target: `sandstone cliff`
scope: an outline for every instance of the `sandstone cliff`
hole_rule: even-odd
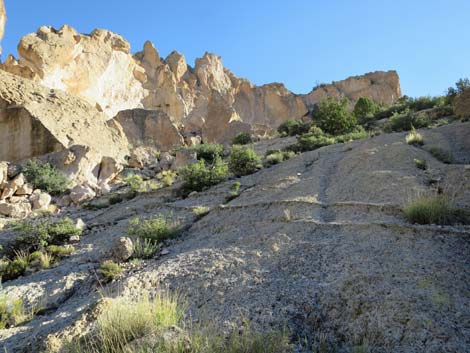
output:
[[[60,89],[85,99],[111,119],[121,111],[136,109],[161,110],[167,115],[186,139],[198,134],[206,142],[223,142],[230,139],[239,132],[246,131],[263,136],[270,133],[287,119],[298,119],[308,114],[310,106],[327,96],[345,95],[353,101],[362,95],[384,103],[391,103],[401,96],[398,75],[394,72],[379,72],[349,79],[323,88],[306,95],[296,95],[277,83],[260,86],[252,85],[249,81],[237,77],[223,66],[221,58],[208,52],[196,61],[194,68],[188,65],[184,56],[175,51],[163,59],[151,42],[146,42],[142,51],[131,56],[129,43],[117,34],[104,30],[95,30],[89,35],[80,34],[68,25],[56,30],[51,27],[41,27],[37,32],[25,36],[18,45],[19,61],[10,56],[2,66],[3,70],[34,80],[49,88]]]
[[[46,88],[35,82],[0,70],[0,160],[17,161],[68,148],[74,145],[83,145],[93,149],[105,155],[122,160],[127,152],[128,140],[106,124],[106,116],[82,99],[66,93]]]
[[[0,42],[3,38],[4,34],[4,30],[7,18],[6,16],[6,12],[4,2],[4,0],[0,0]],[[2,50],[0,46],[0,55],[2,51]]]

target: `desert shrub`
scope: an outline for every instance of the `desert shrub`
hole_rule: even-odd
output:
[[[80,236],[82,233],[82,229],[76,227],[72,219],[66,217],[57,221],[47,224],[47,231],[51,239],[50,243],[57,245],[65,243],[69,241],[72,236]]]
[[[40,251],[35,251],[37,252],[33,252],[30,256],[30,266],[36,269],[40,270],[44,269],[48,269],[52,266],[53,258],[49,253]]]
[[[452,164],[453,162],[453,157],[450,151],[447,151],[441,148],[437,147],[431,147],[429,151],[435,158],[443,163],[448,164]]]
[[[60,246],[55,245],[51,245],[47,247],[47,252],[53,256],[54,258],[58,258],[58,259],[67,257],[71,255],[75,252],[75,248],[74,247],[70,245]]]
[[[344,143],[351,142],[356,140],[370,137],[369,133],[361,126],[356,126],[351,132],[341,135],[335,137],[335,143]]]
[[[230,189],[232,193],[238,194],[240,189],[241,183],[238,181],[234,182],[231,186]]]
[[[253,140],[250,134],[245,132],[239,134],[232,140],[232,144],[235,145],[244,145],[249,144],[253,142]]]
[[[310,123],[305,123],[301,121],[293,119],[289,119],[283,123],[278,127],[278,133],[282,136],[294,136],[306,133],[309,129],[312,124]]]
[[[47,222],[40,222],[24,221],[13,225],[13,230],[19,234],[14,243],[13,248],[19,251],[25,251],[29,253],[39,250],[43,250],[49,243],[51,239],[48,229]]]
[[[169,170],[167,171],[162,171],[161,174],[162,178],[161,179],[162,184],[167,187],[172,185],[174,183],[177,176],[177,173],[173,171]]]
[[[422,135],[419,133],[417,131],[413,126],[412,129],[410,133],[406,136],[405,140],[408,145],[413,145],[420,146],[424,144],[424,141]]]
[[[406,205],[403,211],[408,221],[412,223],[425,224],[431,224],[448,225],[456,223],[468,223],[469,219],[467,213],[463,210],[456,208],[450,198],[444,195],[434,195],[430,196],[424,196],[416,199]]]
[[[209,207],[201,206],[197,206],[192,209],[192,212],[195,216],[200,217],[207,215],[210,211],[210,209]]]
[[[261,158],[259,157],[253,149],[245,147],[239,146],[234,146],[229,157],[228,167],[231,172],[237,176],[242,176],[252,174],[262,168]]]
[[[140,192],[145,191],[145,185],[144,181],[142,177],[133,173],[132,173],[125,177],[124,182],[129,185],[132,191],[136,192]]]
[[[11,298],[10,296],[0,296],[0,329],[10,328],[18,325],[27,320],[28,316],[25,312],[23,305],[23,301],[20,299]]]
[[[448,91],[446,96],[448,103],[452,103],[455,97],[460,94],[464,92],[465,90],[470,89],[470,79],[466,78],[461,78],[456,82],[455,87],[449,87]]]
[[[291,147],[296,151],[300,152],[311,151],[317,149],[324,146],[330,145],[336,143],[335,138],[323,135],[319,136],[318,135],[309,133],[310,134],[305,134],[298,137],[297,143]]]
[[[360,97],[357,101],[355,105],[353,113],[360,124],[365,124],[369,121],[374,118],[374,115],[380,110],[380,106],[368,97]]]
[[[195,151],[196,151],[198,161],[199,160],[203,160],[210,164],[212,164],[220,157],[222,157],[224,149],[223,145],[219,144],[202,144],[190,148]]]
[[[148,259],[153,257],[161,248],[161,244],[157,243],[151,239],[147,238],[139,239],[139,238],[134,241],[133,246],[133,258],[140,259]]]
[[[345,98],[339,99],[329,98],[320,102],[313,114],[314,123],[325,132],[332,135],[340,135],[351,131],[357,124],[356,116],[348,111],[348,107],[349,101]]]
[[[41,189],[53,194],[58,194],[63,192],[67,189],[69,185],[69,181],[67,177],[53,166],[49,163],[45,162],[41,162],[34,160],[29,160],[24,167],[23,172],[28,181],[35,187],[33,188]]]
[[[425,170],[427,169],[427,165],[425,160],[415,159],[414,160],[415,165],[418,169]]]
[[[110,282],[116,279],[121,275],[123,271],[122,267],[118,264],[111,260],[107,260],[102,263],[98,271],[106,283]]]
[[[208,187],[218,184],[228,178],[228,167],[226,163],[222,161],[220,157],[217,157],[213,164],[206,164],[204,160],[200,160],[196,163],[188,165],[180,169],[180,175],[183,181],[182,190],[183,194],[188,194],[193,191],[201,191]]]
[[[23,275],[27,270],[30,263],[30,257],[29,253],[21,251],[16,251],[13,259],[8,261],[1,267],[0,276],[3,281],[13,280]]]
[[[265,162],[266,166],[270,166],[278,164],[295,156],[295,152],[291,151],[271,150],[266,152]]]
[[[416,114],[408,109],[401,113],[394,113],[390,119],[385,126],[385,130],[390,132],[394,131],[398,132],[403,131],[408,131],[414,128],[422,128],[427,127],[431,124],[431,120],[428,115],[424,113],[420,114]]]
[[[166,217],[160,214],[158,214],[148,219],[142,220],[139,218],[135,218],[130,221],[127,231],[128,234],[143,239],[149,239],[155,243],[158,244],[162,242],[167,239],[174,237],[178,235],[180,231],[179,227],[176,225],[171,223],[169,217]]]

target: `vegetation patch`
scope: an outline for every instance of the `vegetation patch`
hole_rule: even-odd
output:
[[[291,158],[295,156],[295,152],[291,151],[271,150],[266,152],[265,159],[265,164],[267,167],[278,164]]]
[[[408,221],[412,223],[423,224],[428,224],[449,225],[457,223],[467,224],[469,221],[468,211],[463,210],[455,207],[451,199],[444,195],[433,195],[431,196],[423,196],[409,203],[403,210]]]
[[[433,157],[434,156],[435,158],[443,163],[448,164],[452,164],[454,160],[453,156],[452,156],[451,152],[450,152],[438,147],[430,147],[429,151]]]
[[[277,130],[281,137],[292,136],[300,135],[308,132],[312,124],[311,122],[307,123],[297,120],[293,119],[289,119],[280,125]]]
[[[123,272],[123,271],[122,267],[118,264],[111,260],[107,260],[102,263],[98,271],[106,283],[110,282],[118,278]]]
[[[256,153],[253,149],[241,146],[234,146],[230,155],[228,165],[230,172],[239,177],[252,174],[256,172],[262,168],[262,164],[261,159]]]
[[[415,166],[419,169],[423,170],[427,170],[427,164],[425,160],[418,159],[414,159]]]
[[[70,182],[66,176],[49,163],[45,162],[41,162],[34,160],[29,160],[24,167],[23,172],[28,181],[35,187],[33,188],[44,190],[52,194],[58,194],[62,193],[67,190]]]
[[[239,134],[232,140],[232,144],[235,145],[245,145],[253,143],[253,141],[252,137],[249,133],[243,132]]]
[[[228,165],[218,156],[212,164],[207,164],[204,160],[200,160],[196,163],[188,165],[180,169],[180,175],[183,181],[182,193],[187,195],[193,191],[201,191],[209,187],[220,183],[228,178],[228,171],[229,173]]]
[[[24,308],[22,300],[5,296],[0,296],[0,329],[7,329],[12,327],[17,326],[31,319],[31,316],[27,314]]]
[[[337,98],[329,98],[320,102],[313,113],[313,119],[315,124],[325,132],[332,135],[339,135],[347,133],[353,130],[357,123],[355,115],[348,111],[349,102],[347,98],[335,99]]]
[[[195,146],[191,147],[192,150],[196,151],[198,161],[199,160],[203,160],[207,163],[212,164],[217,160],[215,159],[221,158],[223,155],[224,149],[223,145],[219,144],[202,144]]]
[[[407,135],[405,139],[407,144],[410,145],[421,146],[424,144],[424,140],[421,134],[417,132],[417,130],[413,127],[410,133],[408,134]]]
[[[143,220],[139,218],[134,218],[129,222],[129,226],[127,232],[129,235],[134,236],[142,240],[147,239],[157,244],[161,243],[166,240],[174,237],[178,235],[181,229],[176,225],[170,222],[170,218],[159,214],[147,219]]]

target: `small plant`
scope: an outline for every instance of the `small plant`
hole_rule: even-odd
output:
[[[55,245],[51,245],[47,247],[47,252],[53,256],[55,258],[59,258],[59,259],[67,257],[71,255],[75,252],[75,248],[74,247],[70,245],[60,246]]]
[[[295,152],[291,151],[271,150],[266,152],[265,162],[266,166],[270,166],[278,164],[295,156]]]
[[[39,251],[36,251],[30,255],[30,265],[34,268],[38,269],[39,270],[48,269],[50,268],[53,261],[53,260],[52,256],[48,253]]]
[[[0,296],[0,329],[10,328],[19,325],[24,322],[28,320],[28,316],[25,312],[23,305],[23,301],[20,299],[15,299],[10,297],[4,296]]]
[[[407,144],[410,145],[420,146],[424,144],[424,141],[422,135],[419,133],[417,131],[414,127],[412,127],[411,132],[407,135],[405,139]]]
[[[110,282],[118,278],[123,272],[123,271],[122,267],[118,264],[111,260],[107,260],[102,263],[98,272],[100,273],[106,283]]]
[[[245,132],[239,134],[232,140],[232,144],[235,145],[245,145],[249,144],[253,142],[253,140],[250,134]]]
[[[426,113],[417,114],[410,110],[407,109],[402,112],[398,113],[394,113],[385,126],[385,130],[389,132],[395,131],[393,132],[409,131],[415,128],[421,128],[428,127],[432,121]]]
[[[137,192],[141,192],[145,191],[145,185],[144,181],[142,177],[133,173],[130,173],[124,180],[125,183],[129,185],[132,191]]]
[[[59,194],[64,192],[68,188],[69,184],[69,180],[64,174],[60,172],[53,166],[49,163],[36,161],[37,160],[29,160],[24,167],[23,172],[27,179],[35,188],[43,190],[53,194]]]
[[[231,193],[238,194],[241,186],[241,183],[238,181],[237,181],[233,183],[230,188]]]
[[[436,147],[432,147],[429,151],[435,158],[443,163],[448,164],[452,164],[453,162],[453,158],[452,154],[448,151],[443,150],[442,148]]]
[[[185,166],[179,171],[183,181],[182,193],[187,194],[193,191],[201,191],[208,187],[215,185],[227,179],[228,177],[228,165],[222,161],[220,157],[217,157],[212,165],[206,165],[203,159],[196,163]]]
[[[425,224],[431,224],[448,225],[456,223],[465,223],[469,222],[468,215],[465,211],[455,207],[449,197],[442,195],[433,195],[431,196],[427,196],[421,197],[413,201],[406,206],[403,211],[408,221],[412,223]]]
[[[165,240],[176,236],[180,231],[178,227],[170,223],[168,217],[159,214],[148,219],[144,220],[137,218],[132,219],[129,223],[129,226],[127,232],[130,236],[131,235],[138,237],[142,239],[148,239],[152,241],[157,244],[161,243]]]
[[[418,169],[425,170],[427,169],[427,165],[425,160],[415,159],[414,160],[415,165]]]
[[[331,145],[336,143],[336,139],[332,137],[322,136],[317,136],[319,135],[309,133],[298,137],[297,142],[292,148],[296,151],[302,152],[311,151],[319,148],[325,146]]]
[[[71,236],[80,236],[82,233],[82,229],[76,227],[72,219],[66,217],[55,222],[49,223],[47,226],[47,231],[49,234],[51,239],[50,243],[56,245],[65,243],[70,241]]]
[[[138,259],[149,259],[153,257],[161,248],[161,244],[156,243],[156,242],[151,239],[146,238],[142,239],[139,238],[134,241],[133,246],[133,258]]]
[[[176,172],[169,170],[167,171],[162,171],[161,176],[162,174],[162,178],[161,181],[163,185],[163,186],[167,187],[172,185],[175,181],[177,175]]]
[[[207,215],[209,213],[210,209],[209,207],[200,206],[192,208],[192,211],[195,216],[200,217]]]
[[[237,176],[243,176],[255,173],[257,171],[262,168],[262,164],[260,158],[253,149],[245,147],[239,146],[234,146],[230,155],[229,160],[229,170]]]

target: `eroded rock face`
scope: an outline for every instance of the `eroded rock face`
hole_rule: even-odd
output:
[[[7,18],[6,15],[6,11],[4,3],[4,0],[0,0],[0,42],[3,38],[4,34],[4,30]],[[0,55],[2,52],[2,50],[0,46]]]
[[[106,123],[106,116],[82,99],[66,93],[45,88],[38,83],[0,70],[0,160],[17,161],[43,155],[47,153],[64,150],[73,145],[83,145],[98,151],[104,155],[122,160],[128,152],[128,143],[124,136],[118,134],[117,130],[109,127]]]
[[[308,94],[303,96],[306,105],[310,108],[324,99],[328,97],[346,97],[351,101],[352,105],[361,97],[368,97],[379,103],[390,105],[402,96],[398,75],[396,71],[378,71],[360,76],[351,77],[345,80],[325,85],[321,85]]]
[[[85,99],[111,119],[117,115],[117,120],[122,120],[122,112],[143,108],[162,112],[169,117],[158,121],[165,124],[154,127],[159,131],[151,138],[166,149],[170,143],[181,144],[179,130],[187,141],[198,136],[205,142],[225,142],[242,131],[262,136],[268,135],[287,119],[299,119],[305,116],[314,104],[326,97],[343,95],[354,101],[364,95],[382,103],[392,103],[401,96],[398,75],[394,72],[378,72],[352,78],[322,87],[306,95],[296,95],[277,83],[261,86],[252,85],[248,80],[239,78],[224,67],[220,56],[206,52],[203,57],[196,60],[194,68],[188,65],[184,56],[174,50],[166,59],[162,59],[152,42],[146,42],[142,51],[131,56],[130,45],[121,36],[105,30],[95,30],[89,35],[80,34],[68,25],[59,30],[49,27],[41,27],[37,33],[29,34],[22,39],[19,46],[19,61],[10,56],[2,66],[3,70],[37,81],[50,88],[61,89]],[[141,129],[146,125],[129,125],[123,124],[122,135],[151,135]]]

